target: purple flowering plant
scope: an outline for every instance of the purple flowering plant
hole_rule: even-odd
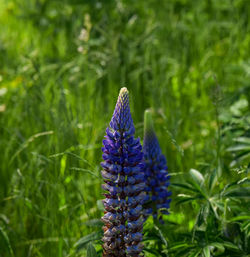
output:
[[[152,214],[154,219],[158,219],[163,224],[163,214],[168,214],[169,205],[171,200],[170,197],[171,193],[168,189],[170,176],[168,174],[168,170],[165,156],[162,154],[160,146],[156,135],[154,130],[151,111],[146,109],[144,116],[144,140],[143,144],[144,162],[145,166],[144,168],[146,188],[145,189],[149,198],[148,204],[145,204],[144,212],[146,217]]]
[[[141,253],[143,248],[142,241],[143,218],[142,213],[143,209],[142,205],[146,196],[145,192],[144,169],[142,147],[139,138],[134,138],[135,130],[129,107],[129,94],[127,88],[122,88],[120,92],[110,124],[106,131],[105,141],[103,139],[103,162],[101,163],[102,169],[102,176],[105,182],[102,186],[105,191],[105,199],[103,200],[105,211],[102,220],[104,222],[103,253],[103,257],[128,257],[126,256],[136,257],[143,256]]]

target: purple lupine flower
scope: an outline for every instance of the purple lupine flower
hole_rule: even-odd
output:
[[[143,218],[141,217],[142,209],[142,204],[146,195],[144,191],[145,188],[143,167],[144,169],[142,147],[139,138],[135,140],[134,136],[135,130],[129,107],[129,96],[127,88],[122,88],[119,95],[110,125],[106,130],[105,140],[103,140],[104,147],[102,149],[104,162],[101,163],[102,169],[102,176],[104,180],[103,189],[108,192],[104,194],[106,198],[103,201],[105,209],[104,215],[102,219],[104,223],[103,252],[103,257],[139,257],[143,247],[141,242],[142,236]]]
[[[168,214],[169,205],[171,200],[169,197],[171,193],[168,189],[170,176],[168,174],[165,156],[162,154],[158,140],[154,131],[152,118],[150,110],[146,110],[144,117],[144,139],[143,148],[145,168],[144,167],[146,186],[146,191],[149,198],[148,204],[145,204],[144,212],[146,217],[152,214],[155,220],[158,216],[160,222],[163,223],[162,214]]]

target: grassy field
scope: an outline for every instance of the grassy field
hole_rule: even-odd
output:
[[[164,217],[165,225],[154,224],[152,218],[147,221],[144,228],[145,257],[162,256],[169,257],[250,256],[250,203],[249,199],[250,141],[250,0],[179,0],[157,1],[107,0],[103,1],[91,0],[0,0],[0,257],[48,257],[101,256],[102,223],[98,220],[103,214],[100,166],[102,141],[111,117],[120,88],[126,86],[130,93],[130,103],[137,136],[143,139],[143,111],[148,108],[153,109],[155,126],[162,150],[166,156],[171,177],[172,202],[169,215]]]

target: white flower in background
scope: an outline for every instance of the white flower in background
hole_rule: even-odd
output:
[[[77,51],[81,53],[82,51],[83,53],[83,49],[84,50],[82,46],[79,46],[77,49]]]
[[[80,34],[78,38],[79,40],[84,41],[88,41],[89,35],[88,31],[84,28],[82,28],[80,32]]]

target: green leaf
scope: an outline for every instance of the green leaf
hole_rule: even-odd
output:
[[[144,251],[155,255],[156,256],[160,256],[160,254],[157,250],[144,247],[143,250]]]
[[[9,238],[7,234],[1,226],[0,228],[0,238],[1,242],[3,240],[3,241],[6,245],[9,252],[12,257],[14,257],[13,249],[12,249]],[[2,240],[1,239],[2,236]]]
[[[224,241],[222,244],[227,248],[236,249],[234,250],[239,250],[239,248],[235,245],[233,243]]]
[[[229,220],[227,221],[230,222],[231,222],[243,220],[250,220],[250,216],[238,216],[233,218]]]
[[[234,138],[233,141],[240,143],[250,144],[250,138],[248,137],[237,137],[239,138]]]
[[[184,203],[185,203],[199,199],[203,199],[202,195],[197,195],[193,197],[183,197],[182,195],[182,199],[177,200],[176,203],[178,205]],[[181,196],[179,195],[178,195],[179,197]]]
[[[225,250],[225,246],[224,248],[223,244],[216,242],[214,242],[209,245],[216,247],[218,249],[222,252],[226,251]]]
[[[102,231],[97,231],[99,232],[94,232],[81,238],[75,243],[74,247],[75,247],[77,251],[79,251],[84,248],[85,248],[87,244],[93,241],[100,240],[103,233]]]
[[[224,193],[224,196],[227,197],[244,198],[249,198],[250,196],[250,187],[242,187],[244,186],[240,187],[240,186],[237,188],[233,189],[229,191],[229,190]]]
[[[233,160],[230,164],[231,167],[235,166],[237,163],[240,163],[246,160],[250,160],[250,152],[248,151],[243,153],[242,153],[238,155],[235,159],[236,160]]]
[[[243,113],[243,111],[246,107],[247,109],[248,103],[249,102],[245,99],[240,99],[234,103],[230,106],[230,110],[233,115],[236,116],[241,116]]]
[[[246,232],[248,237],[250,233],[250,221],[248,220],[244,222],[241,224],[241,230]]]
[[[217,181],[217,173],[215,168],[211,173],[209,179],[209,186],[208,184],[209,187],[210,192],[212,190],[214,186]]]
[[[93,220],[89,220],[85,222],[86,226],[93,227],[97,227],[101,228],[103,226],[103,222],[99,219],[91,219]]]
[[[156,225],[154,225],[154,227],[157,231],[158,232],[161,239],[165,246],[168,248],[168,244],[167,241],[164,236],[162,232],[158,226]]]
[[[192,184],[193,187],[197,189],[197,191],[200,193],[201,197],[199,198],[203,198],[208,200],[208,193],[206,192],[206,188],[202,185],[198,184],[196,181],[192,180],[188,183]]]
[[[103,200],[97,200],[97,203],[96,203],[98,210],[103,211],[104,211],[104,207]]]
[[[171,186],[174,187],[182,188],[193,192],[199,192],[199,190],[198,190],[194,187],[192,186],[194,185],[190,184],[184,183],[186,184],[178,183],[172,183]]]
[[[237,145],[227,148],[228,153],[229,152],[242,151],[250,151],[250,145],[240,144],[242,145]]]
[[[1,221],[6,225],[10,224],[9,223],[9,220],[6,215],[5,215],[1,213],[0,216],[0,221]]]
[[[200,185],[202,185],[204,182],[204,178],[202,174],[197,170],[193,169],[192,170],[191,168],[189,172],[194,181]]]
[[[69,169],[77,171],[81,171],[86,172],[99,179],[100,179],[94,172],[88,169],[80,168],[76,167],[72,167]]]
[[[210,257],[210,251],[209,246],[205,246],[207,247],[203,248],[203,253],[205,257]]]
[[[188,255],[188,257],[198,257],[200,254],[201,250],[196,250],[198,251],[195,251]],[[186,254],[186,256],[187,256],[187,255]]]
[[[181,243],[183,242],[179,243],[178,243],[168,249],[172,251],[173,250],[175,250],[181,248],[183,249],[192,247],[195,245],[191,245],[187,243]]]
[[[88,243],[87,248],[87,257],[97,257],[97,253],[93,245],[91,244],[93,243]]]
[[[202,205],[197,216],[196,221],[196,225],[199,227],[206,221],[209,213],[209,206],[207,204],[203,204],[205,205]]]

